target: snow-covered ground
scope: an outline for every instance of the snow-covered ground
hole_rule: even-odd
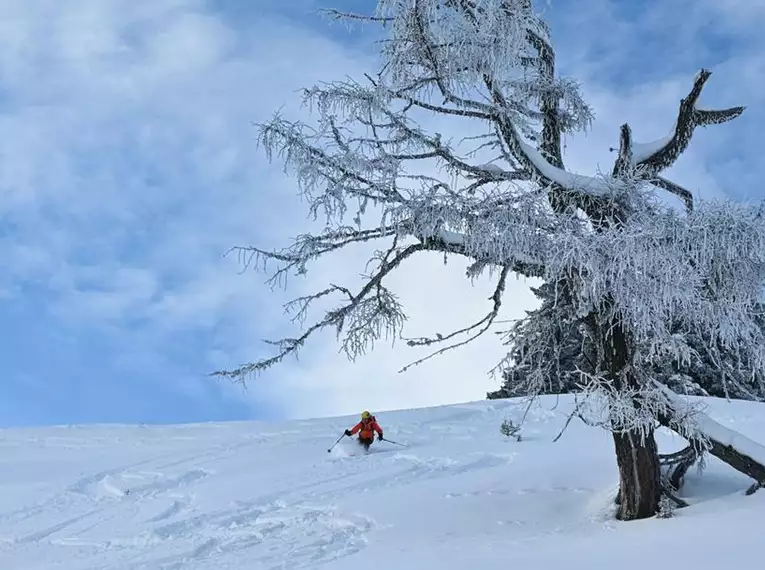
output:
[[[571,404],[567,399],[547,398],[529,412],[521,443],[507,438],[498,431],[503,418],[519,419],[524,411],[516,402],[496,401],[376,414],[390,439],[409,444],[408,449],[377,441],[368,455],[358,454],[355,443],[345,440],[330,453],[326,450],[356,417],[277,423],[239,423],[169,427],[97,426],[0,431],[0,570],[193,569],[358,569],[367,566],[388,570],[537,569],[575,568],[632,570],[661,564],[680,569],[759,567],[765,555],[762,524],[765,513],[765,490],[747,498],[743,493],[751,481],[712,458],[701,476],[692,469],[681,495],[693,504],[671,519],[618,523],[611,519],[616,478],[615,461],[609,434],[574,421],[559,442],[552,442],[564,423]],[[712,418],[765,443],[765,405],[710,401]],[[663,433],[661,443],[664,451],[681,448],[681,440]]]

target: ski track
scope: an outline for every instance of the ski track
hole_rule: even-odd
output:
[[[33,531],[2,539],[0,553],[9,549],[33,548],[45,545],[64,551],[76,549],[84,559],[120,551],[119,564],[73,566],[92,570],[116,567],[131,570],[151,569],[173,570],[187,567],[191,562],[202,568],[207,561],[224,561],[246,551],[248,560],[257,560],[265,570],[314,568],[360,552],[367,546],[369,533],[378,526],[371,517],[336,506],[344,497],[378,488],[404,487],[506,465],[514,459],[514,454],[469,453],[457,460],[443,455],[418,453],[416,444],[408,449],[379,442],[368,453],[360,452],[355,444],[344,441],[330,456],[319,456],[307,459],[311,474],[287,474],[276,488],[216,509],[196,508],[195,495],[216,472],[208,465],[229,463],[241,456],[264,455],[257,450],[278,441],[281,450],[300,446],[307,435],[302,429],[265,432],[196,453],[172,457],[162,454],[81,476],[38,503],[0,515],[0,525],[7,530],[23,522],[31,528],[37,518],[60,520]],[[444,430],[437,423],[421,426],[420,430],[403,430],[400,435],[429,433],[438,437],[460,429]],[[136,533],[108,535],[107,530],[127,518]],[[433,422],[464,420],[476,415],[476,411],[468,408]],[[77,440],[66,438],[66,448],[77,450]],[[462,425],[461,434],[471,434],[478,428]]]
[[[197,564],[246,550],[266,568],[273,570],[316,567],[359,552],[367,545],[367,535],[377,524],[364,514],[342,512],[332,503],[350,493],[363,492],[379,486],[398,487],[504,466],[513,460],[514,454],[469,454],[460,460],[436,455],[419,456],[416,452],[374,448],[368,454],[345,448],[347,457],[330,456],[329,461],[316,462],[314,476],[302,483],[299,477],[288,478],[284,487],[251,500],[233,502],[228,508],[195,512],[193,495],[189,489],[200,486],[214,472],[200,467],[172,472],[183,466],[229,459],[252,448],[281,439],[285,448],[298,442],[289,441],[290,435],[299,439],[306,434],[300,430],[262,432],[257,437],[174,459],[154,458],[122,465],[80,477],[40,503],[0,515],[0,522],[6,527],[46,515],[83,512],[26,534],[3,540],[3,544],[15,548],[45,544],[63,549],[77,548],[94,554],[117,550],[131,552],[131,556],[122,557],[120,568],[135,570],[146,568],[179,569],[192,562]],[[111,521],[119,520],[126,516],[140,519],[142,531],[126,537],[87,538],[88,531]],[[463,425],[460,429],[444,429],[444,423],[464,420],[476,415],[475,409],[467,408],[423,424],[419,430],[437,435],[453,433],[472,434],[478,428]],[[163,502],[167,505],[152,516],[140,518],[142,504]],[[65,447],[77,450],[77,439],[67,437]],[[153,558],[150,552],[173,551]],[[418,431],[408,429],[402,435]]]
[[[327,455],[326,443],[347,425],[339,421],[294,422],[296,429],[227,427],[143,428],[134,432],[148,434],[130,442],[135,461],[121,461],[127,428],[112,428],[91,442],[85,434],[28,439],[42,450],[61,449],[67,454],[81,454],[82,463],[101,467],[90,473],[81,473],[76,457],[69,472],[54,475],[57,486],[38,500],[3,512],[0,501],[0,568],[20,568],[19,560],[33,559],[35,570],[59,568],[60,560],[67,560],[66,570],[160,570],[250,568],[273,570],[329,568],[366,550],[379,534],[394,526],[390,515],[378,521],[370,512],[385,513],[386,496],[411,505],[426,494],[437,516],[449,521],[450,513],[471,513],[471,504],[484,506],[472,515],[483,522],[486,534],[497,533],[508,544],[522,545],[595,528],[608,533],[616,528],[610,518],[613,494],[612,481],[584,476],[569,483],[566,475],[556,476],[557,461],[549,452],[539,453],[564,422],[567,411],[529,410],[527,432],[545,434],[546,442],[516,443],[499,435],[498,425],[506,417],[524,413],[506,402],[434,408],[424,421],[401,423],[391,437],[410,445],[406,448],[377,441],[368,454],[346,438]],[[411,517],[398,520],[400,528],[416,527],[422,516],[414,507]],[[463,523],[458,521],[438,539],[446,544]],[[575,513],[557,522],[557,512]],[[608,439],[597,440],[608,451]],[[24,448],[5,444],[6,451]],[[537,474],[554,473],[537,481]]]

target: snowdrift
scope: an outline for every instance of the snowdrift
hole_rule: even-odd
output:
[[[400,570],[495,568],[553,569],[571,566],[591,570],[641,570],[659,560],[673,568],[725,568],[756,564],[765,554],[760,525],[765,512],[765,491],[744,496],[752,481],[711,456],[703,473],[691,470],[679,495],[691,505],[670,519],[619,523],[612,518],[618,477],[610,435],[574,420],[560,441],[553,443],[573,405],[569,398],[546,397],[528,412],[521,443],[500,434],[500,424],[506,417],[518,422],[526,409],[516,401],[494,401],[376,414],[390,439],[410,445],[406,449],[377,441],[368,455],[346,438],[328,454],[327,448],[356,417],[275,423],[237,423],[160,427],[114,426],[68,427],[0,431],[0,570],[190,569],[356,569],[364,565]],[[765,433],[765,405],[708,399],[710,416],[760,443]],[[683,448],[685,441],[664,431],[659,442],[663,453]]]

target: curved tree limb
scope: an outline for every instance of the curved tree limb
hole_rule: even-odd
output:
[[[671,133],[666,137],[650,143],[634,143],[630,127],[627,123],[621,126],[619,152],[612,171],[613,177],[625,177],[634,172],[638,177],[674,194],[684,201],[688,212],[693,211],[693,196],[691,192],[660,176],[661,172],[672,166],[689,145],[696,127],[723,123],[733,120],[742,114],[746,107],[740,106],[722,110],[697,110],[696,105],[704,87],[712,72],[703,68],[697,75],[690,91],[686,97],[681,100],[675,125]]]
[[[399,310],[395,300],[387,290],[382,287],[382,279],[396,268],[406,259],[415,253],[425,249],[422,244],[413,244],[399,251],[391,259],[386,255],[377,271],[357,294],[351,296],[347,289],[334,286],[311,296],[300,298],[301,306],[335,291],[339,291],[350,297],[347,303],[337,308],[327,311],[324,317],[306,329],[300,337],[265,342],[278,347],[278,353],[274,356],[241,366],[233,370],[223,370],[212,372],[211,376],[219,376],[239,380],[262,371],[279,362],[291,354],[296,356],[300,349],[314,333],[328,327],[334,327],[339,335],[347,323],[351,326],[344,343],[344,349],[351,359],[365,350],[367,342],[373,342],[381,336],[382,332],[381,328],[385,328],[390,332],[398,332],[402,321],[389,313]],[[361,316],[361,323],[354,323],[354,316]],[[394,248],[390,248],[389,255],[393,252]],[[363,307],[366,302],[371,307]]]
[[[686,97],[682,99],[679,106],[677,119],[674,128],[669,137],[656,143],[641,145],[634,157],[635,165],[643,170],[647,177],[655,176],[672,165],[687,148],[691,140],[696,127],[727,122],[741,115],[746,108],[742,106],[734,107],[729,109],[709,111],[696,109],[696,105],[704,87],[712,72],[703,68],[696,76],[692,88]]]
[[[399,372],[403,372],[411,367],[416,366],[434,357],[469,343],[481,336],[491,327],[497,317],[502,304],[502,297],[505,290],[507,277],[512,269],[510,265],[502,267],[498,281],[494,291],[490,299],[493,303],[492,308],[482,319],[473,324],[451,333],[445,336],[439,334],[434,338],[429,338],[425,337],[416,339],[411,339],[406,342],[410,346],[428,346],[434,344],[445,342],[451,339],[478,329],[476,333],[463,341],[449,345],[434,352],[403,367]]]
[[[685,475],[688,470],[700,457],[700,453],[698,449],[692,445],[689,445],[682,450],[669,454],[660,454],[659,459],[661,465],[664,470],[665,485],[669,486],[675,490],[679,490],[682,484]]]
[[[671,181],[661,176],[657,176],[650,180],[650,182],[659,187],[664,189],[678,197],[684,201],[688,213],[692,212],[694,208],[694,199],[693,195],[690,191]]]

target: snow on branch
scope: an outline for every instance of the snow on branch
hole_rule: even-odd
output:
[[[616,194],[618,183],[612,180],[571,173],[561,168],[555,167],[544,158],[540,152],[518,139],[518,148],[521,155],[527,159],[538,176],[547,185],[556,185],[568,191],[577,191],[594,198],[606,198]]]
[[[416,85],[424,71],[431,78],[444,101],[465,112],[476,113],[495,124],[508,153],[533,177],[552,190],[565,189],[569,199],[585,203],[614,194],[614,183],[594,177],[569,173],[562,169],[560,134],[585,129],[592,119],[592,112],[580,97],[577,83],[564,79],[557,79],[554,74],[554,54],[546,25],[533,11],[530,2],[523,0],[486,0],[482,2],[445,2],[437,0],[422,0],[408,5],[397,2],[382,2],[379,14],[386,14],[394,20],[392,38],[384,52],[387,67],[384,76],[392,85]],[[466,90],[475,94],[475,85],[485,85],[491,105],[465,94]],[[541,152],[523,141],[522,133],[539,139]],[[542,132],[536,135],[529,131],[529,121],[543,122]],[[534,100],[542,100],[542,109],[530,112],[528,104]]]
[[[688,423],[687,434],[682,434],[689,439],[693,445],[700,446],[741,472],[755,479],[755,486],[749,489],[748,494],[765,484],[765,446],[754,441],[742,434],[728,428],[714,420],[703,411],[699,405],[694,405],[686,401],[667,387],[654,381],[654,388],[665,398],[668,411],[665,415],[657,416],[662,419],[662,423],[667,423],[667,418],[683,414],[692,409],[692,421]]]
[[[694,132],[697,127],[729,122],[742,114],[746,107],[738,106],[723,110],[703,110],[696,107],[704,86],[712,72],[703,68],[697,75],[689,94],[680,101],[676,122],[668,135],[650,143],[633,142],[629,125],[622,125],[621,130],[619,154],[614,167],[614,175],[624,174],[629,169],[634,169],[641,178],[680,197],[686,204],[688,211],[693,210],[693,197],[691,193],[677,184],[659,176],[661,172],[672,166],[675,162],[689,146]]]
[[[633,146],[633,160],[635,165],[644,168],[648,176],[653,176],[670,167],[688,147],[696,127],[724,123],[734,119],[741,115],[746,108],[739,106],[724,110],[697,110],[696,105],[704,87],[712,72],[703,68],[697,75],[689,94],[681,100],[675,125],[669,136],[649,144],[639,144]]]

